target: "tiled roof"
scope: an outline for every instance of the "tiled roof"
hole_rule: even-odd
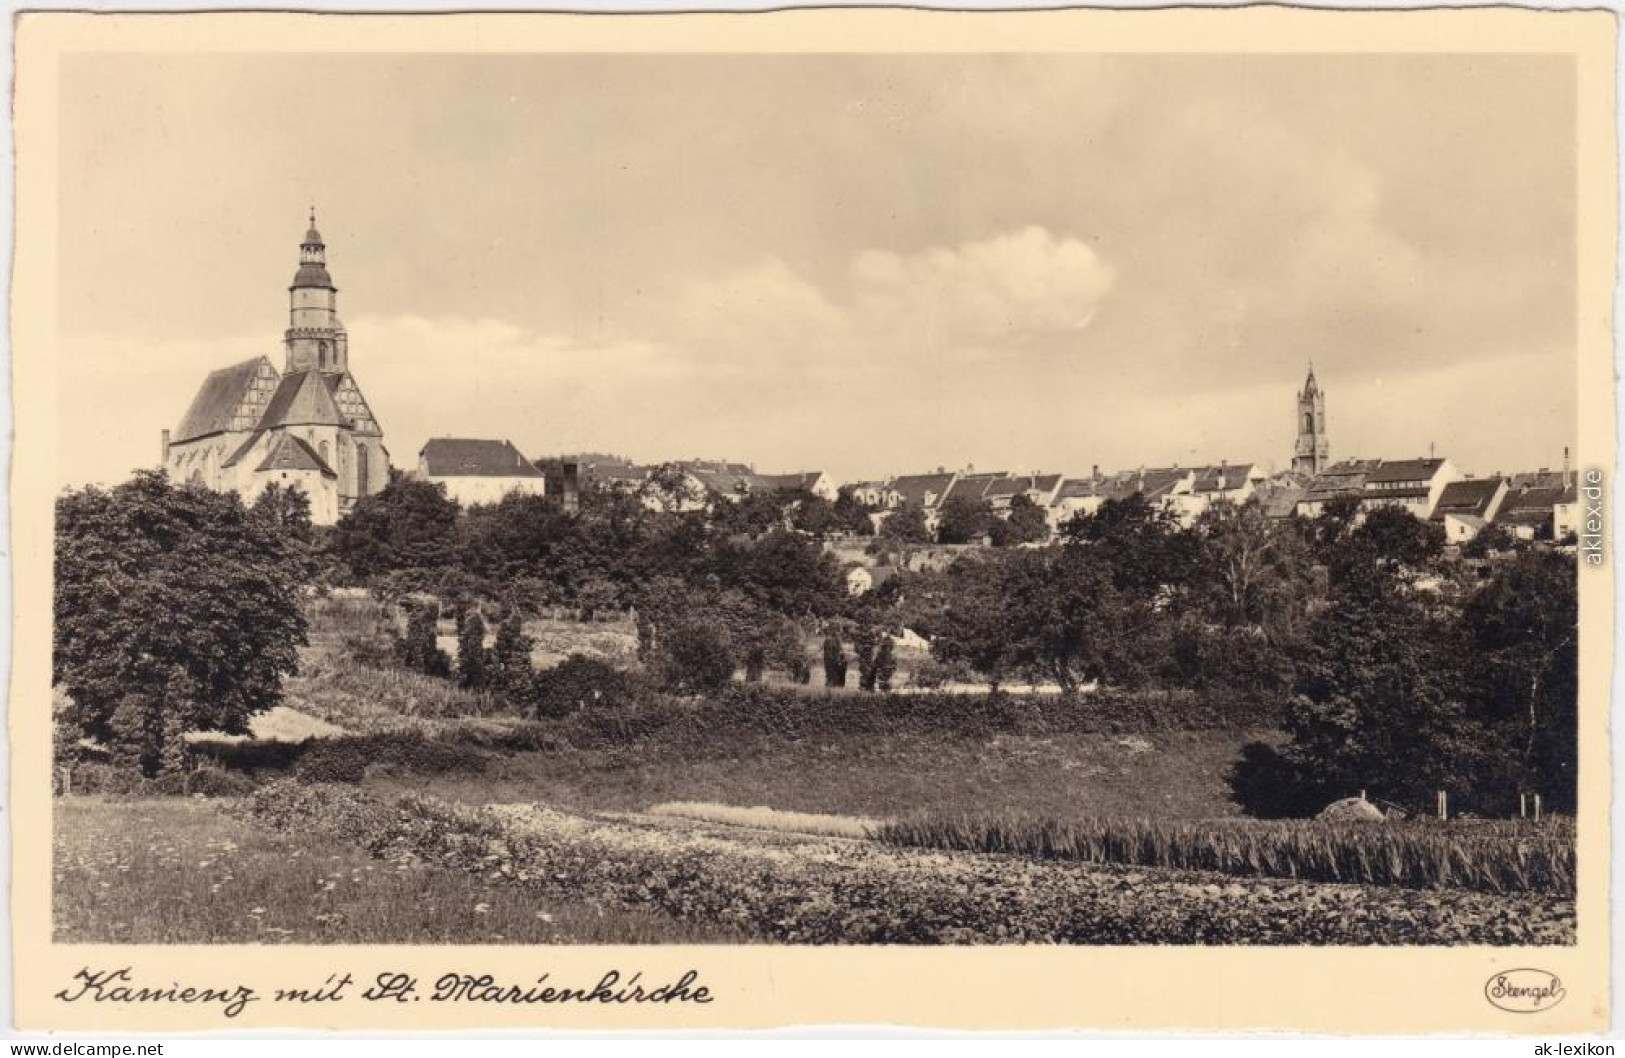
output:
[[[1280,518],[1292,515],[1299,500],[1303,498],[1306,490],[1300,485],[1284,483],[1266,483],[1259,486],[1255,493],[1268,516]]]
[[[230,468],[247,456],[252,449],[264,435],[265,431],[257,429],[221,464],[223,468]]]
[[[1388,461],[1381,461],[1374,471],[1367,476],[1367,483],[1378,484],[1391,482],[1430,481],[1445,460],[1441,458],[1428,458]]]
[[[266,429],[294,425],[325,425],[342,426],[347,424],[338,408],[331,391],[319,372],[309,370],[291,373],[283,377],[260,421],[259,428]]]
[[[1505,483],[1499,478],[1467,479],[1448,483],[1442,491],[1432,517],[1440,520],[1447,514],[1483,516]]]
[[[1325,468],[1311,480],[1302,497],[1302,502],[1325,502],[1342,499],[1359,498],[1364,494],[1364,487],[1369,475],[1380,465],[1378,460],[1350,460]]]
[[[1063,480],[1055,499],[1105,498],[1106,490],[1110,484],[1110,479],[1102,477],[1092,477],[1088,478],[1070,478]]]
[[[1513,474],[1508,483],[1513,490],[1538,487],[1560,487],[1565,485],[1566,472],[1543,469],[1535,472],[1522,472]]]
[[[256,468],[256,472],[287,470],[315,470],[328,477],[337,477],[335,473],[306,441],[284,431],[278,435],[266,457]]]
[[[820,471],[770,475],[764,474],[752,474],[746,483],[748,488],[769,491],[790,491],[811,490],[824,474]]]
[[[1537,487],[1510,491],[1503,503],[1501,510],[1503,515],[1524,511],[1542,511],[1549,514],[1552,507],[1565,501],[1565,494],[1570,491],[1560,487]]]
[[[420,454],[430,477],[459,477],[482,476],[541,478],[544,474],[527,460],[511,442],[506,440],[435,438],[425,444]]]
[[[178,443],[230,430],[232,417],[259,373],[262,364],[269,365],[268,360],[262,356],[211,372],[205,379],[176,432],[173,442]]]
[[[934,493],[938,504],[944,499],[948,489],[954,482],[957,475],[953,473],[936,473],[938,474],[907,475],[893,479],[890,488],[900,495],[905,504],[924,505],[926,493]]]
[[[1253,464],[1225,464],[1192,468],[1195,474],[1192,492],[1200,493],[1227,491],[1232,491],[1245,487],[1253,474]]]

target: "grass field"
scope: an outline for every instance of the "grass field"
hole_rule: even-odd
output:
[[[225,814],[217,802],[183,799],[119,802],[74,797],[56,801],[53,876],[53,936],[58,943],[275,943],[298,944],[351,943],[591,944],[737,942],[747,939],[736,931],[623,908],[602,909],[580,900],[546,899],[498,880],[427,864],[413,857],[390,860],[371,857],[351,843],[306,832],[275,832]]]
[[[1000,736],[981,741],[904,734],[883,739],[855,737],[793,742],[739,736],[721,752],[582,750],[514,755],[493,761],[482,775],[441,775],[379,780],[400,790],[419,790],[464,803],[531,801],[587,810],[641,810],[661,802],[692,801],[739,805],[766,805],[779,810],[889,818],[921,812],[948,813],[1025,811],[1061,820],[1113,816],[1197,819],[1237,814],[1225,777],[1245,741],[1269,733],[1175,732],[1144,736],[1076,735],[1046,737]]]

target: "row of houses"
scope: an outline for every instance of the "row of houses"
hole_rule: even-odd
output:
[[[1309,481],[1295,504],[1296,513],[1313,518],[1335,503],[1352,503],[1359,512],[1385,505],[1398,505],[1420,518],[1442,524],[1449,544],[1467,543],[1490,525],[1499,525],[1522,539],[1562,540],[1577,533],[1579,513],[1577,486],[1570,471],[1548,471],[1469,478],[1445,458],[1431,457],[1401,460],[1348,460],[1328,467]]]
[[[960,499],[987,504],[997,516],[1007,516],[1019,496],[1041,509],[1052,527],[1098,510],[1105,502],[1139,496],[1189,525],[1214,504],[1258,501],[1270,515],[1317,517],[1336,504],[1352,504],[1357,512],[1396,505],[1422,519],[1442,524],[1449,543],[1466,543],[1492,523],[1525,538],[1564,539],[1578,530],[1578,492],[1571,472],[1550,470],[1475,478],[1463,474],[1448,458],[1352,459],[1333,464],[1308,478],[1292,473],[1270,476],[1257,463],[1221,463],[1188,467],[1144,467],[1107,473],[1094,466],[1088,476],[945,469],[841,486],[824,471],[764,475],[748,464],[694,459],[644,466],[608,457],[531,462],[508,440],[436,438],[421,449],[415,476],[445,485],[449,495],[463,505],[494,502],[510,492],[561,495],[568,506],[585,482],[641,494],[649,505],[698,510],[720,497],[734,501],[758,493],[807,492],[834,502],[843,488],[873,512],[877,526],[899,508],[920,507],[933,530],[945,505]]]
[[[688,460],[654,466],[636,464],[607,457],[576,460],[529,460],[507,439],[435,438],[423,445],[413,477],[444,486],[448,496],[463,505],[495,502],[512,493],[559,496],[571,507],[581,485],[594,484],[640,495],[649,506],[700,510],[718,496],[735,501],[754,493],[804,491],[834,501],[839,494],[835,482],[824,471],[762,475],[749,465],[722,461]]]

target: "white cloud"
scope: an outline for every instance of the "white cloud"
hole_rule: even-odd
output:
[[[1081,240],[1056,236],[1040,226],[1030,226],[1002,235],[949,248],[937,247],[905,255],[883,250],[866,250],[853,259],[851,271],[858,304],[868,324],[894,331],[915,331],[948,348],[1003,342],[1021,343],[1037,336],[1069,333],[1085,328],[1114,283],[1114,269]]]

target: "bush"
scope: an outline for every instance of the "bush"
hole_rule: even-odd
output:
[[[356,740],[337,740],[318,743],[298,758],[293,770],[294,775],[300,782],[308,784],[325,783],[359,784],[365,777],[366,769],[372,758],[371,747]]]
[[[825,685],[832,688],[841,688],[845,686],[848,672],[848,664],[840,638],[832,633],[825,637],[822,647]]]
[[[715,691],[729,684],[736,667],[732,641],[727,628],[721,621],[706,616],[698,616],[678,621],[663,632],[655,653],[653,669],[663,688],[676,693],[701,693]]]
[[[598,659],[579,654],[572,654],[559,665],[537,672],[533,680],[531,704],[533,714],[538,717],[563,717],[585,708],[621,709],[635,704],[641,687],[636,677],[621,671]]]

